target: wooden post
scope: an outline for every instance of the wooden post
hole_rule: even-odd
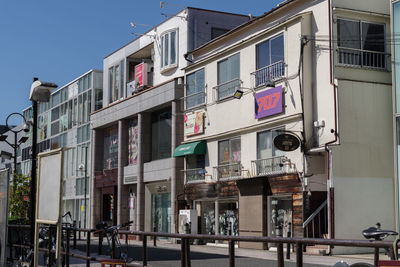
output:
[[[301,243],[297,243],[296,246],[296,267],[303,267],[303,245]]]
[[[235,241],[231,240],[229,240],[229,265],[230,267],[234,267],[235,265]]]
[[[69,267],[70,257],[69,252],[70,254],[70,238],[69,240],[70,234],[70,230],[71,229],[67,228],[67,234],[66,243],[67,241],[66,246],[66,256],[65,254],[66,260],[66,266]]]
[[[283,247],[283,243],[278,243],[277,246],[277,255],[278,267],[284,267],[284,258]]]
[[[377,266],[378,266],[379,258],[379,248],[375,248],[374,251],[374,265]]]
[[[147,236],[145,235],[142,236],[143,241],[142,254],[143,266],[147,266]]]
[[[183,237],[181,240],[181,267],[185,267],[186,259],[186,253],[185,244],[185,240]]]
[[[191,267],[190,252],[190,239],[185,239],[186,245],[186,267]]]
[[[86,249],[86,256],[89,258],[90,256],[90,232],[87,232]],[[86,267],[90,267],[90,259],[88,259],[86,261]]]
[[[101,255],[102,253],[102,248],[103,236],[103,232],[100,232],[98,238],[99,236],[98,249],[98,254]]]

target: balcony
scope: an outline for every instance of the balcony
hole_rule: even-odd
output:
[[[214,168],[214,176],[216,179],[221,181],[226,180],[232,180],[240,178],[242,178],[242,171],[243,173],[242,167],[240,162],[237,163],[220,165],[215,167]]]
[[[259,69],[252,73],[251,74],[255,76],[255,87],[257,87],[270,84],[274,82],[284,76],[285,72],[285,65],[283,61],[279,61],[277,62]]]
[[[206,102],[206,93],[205,91],[201,91],[184,97],[185,109],[186,110],[198,107],[204,105]]]
[[[186,184],[192,183],[196,183],[205,182],[205,176],[206,172],[204,168],[198,168],[194,169],[189,169],[183,170]]]
[[[290,161],[286,156],[277,156],[279,157],[275,157],[264,159],[255,160],[251,162],[252,168],[252,176],[256,177],[261,176],[269,176],[287,174],[292,174],[297,173],[297,170],[295,164]]]
[[[376,69],[386,69],[386,58],[387,54],[383,52],[364,50],[351,48],[347,48],[339,47],[338,50],[338,60],[339,64],[344,65],[353,66],[357,66]]]
[[[228,98],[233,96],[236,90],[236,89],[241,87],[242,81],[238,78],[233,80],[217,85],[219,86],[217,86],[213,87],[215,94],[215,99],[218,101]]]
[[[107,170],[100,171],[96,171],[95,174],[95,184],[96,188],[100,188],[104,187],[115,186],[118,184],[118,178],[117,180],[118,174],[118,169],[116,168]]]

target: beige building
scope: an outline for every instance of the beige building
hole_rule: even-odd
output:
[[[186,54],[189,65],[185,68],[184,127],[184,142],[175,150],[174,157],[185,157],[185,199],[200,218],[198,229],[200,233],[213,234],[325,237],[353,239],[362,239],[361,231],[377,222],[387,229],[395,229],[395,209],[390,44],[386,41],[390,31],[389,1],[362,1],[324,0],[318,1],[288,0],[261,16],[257,17],[212,41]],[[265,245],[239,244],[243,246],[255,246],[265,249]],[[343,249],[335,247],[333,253],[343,253]]]

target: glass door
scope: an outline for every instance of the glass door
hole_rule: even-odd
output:
[[[277,237],[287,237],[288,231],[293,232],[291,231],[292,221],[292,196],[271,196],[270,199],[270,217],[269,215],[270,220],[269,224],[270,226],[269,230],[270,236]]]

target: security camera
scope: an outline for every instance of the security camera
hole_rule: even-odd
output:
[[[83,171],[85,169],[85,165],[82,163],[81,163],[78,168],[79,168],[80,171]]]
[[[30,130],[30,124],[31,123],[27,122],[25,124],[24,122],[23,129],[24,132],[29,132]]]

